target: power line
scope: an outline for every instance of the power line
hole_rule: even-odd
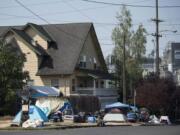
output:
[[[6,16],[13,17],[18,18],[16,17],[21,18],[25,18],[38,19],[32,16],[24,16],[12,14],[4,13],[0,13],[0,15],[5,15]],[[8,19],[6,20],[12,19],[14,18],[0,18],[1,19],[5,20]]]
[[[47,2],[33,3],[25,5],[27,6],[40,6],[50,4],[56,4],[60,2],[63,2],[61,1],[57,0],[59,1],[53,1]],[[10,5],[12,6],[8,6],[0,7],[0,9],[4,9],[13,8],[17,8],[22,6],[18,5]]]
[[[48,22],[50,21],[48,21],[34,12],[29,8],[24,5],[24,4],[17,0],[15,0],[16,2],[28,11],[41,20],[48,24],[52,24],[50,23]],[[58,27],[55,26],[56,29],[66,34],[67,35],[68,35],[77,39],[83,40],[81,38],[77,36],[67,32],[63,30]]]
[[[102,7],[98,7],[84,8],[78,10],[80,11],[69,10],[69,11],[55,12],[51,12],[39,14],[40,15],[50,16],[48,15],[52,16],[50,15],[61,14],[72,13],[82,11],[86,10],[85,11],[89,10],[93,10],[96,9],[110,7],[108,6],[100,6]],[[34,17],[32,16],[21,16],[13,14],[2,13],[1,11],[0,15],[10,16],[15,17],[30,18],[34,19]],[[4,19],[5,18],[0,18],[0,19]]]
[[[91,18],[82,12],[74,6],[69,3],[66,1],[64,1],[68,6],[72,8],[77,12],[81,14],[83,16],[89,19],[89,20],[93,20]]]
[[[94,19],[92,19],[87,15],[85,14],[80,10],[66,1],[65,2],[65,3],[76,11],[78,12],[83,16],[87,18],[92,21]],[[99,26],[105,29],[106,31],[107,29],[107,28],[103,26]]]
[[[102,4],[106,5],[119,6],[135,7],[144,8],[157,8],[155,6],[141,5],[126,4],[120,3],[105,2],[101,1],[89,0],[80,0],[82,1],[91,3]],[[175,6],[170,6],[164,5],[166,6],[159,6],[159,8],[180,8],[180,6],[179,5]]]
[[[45,16],[50,15],[51,15],[54,14],[52,15],[58,14],[62,14],[69,13],[78,12],[73,10],[69,10],[67,11],[54,12],[50,12],[39,14],[40,15],[47,15]],[[84,11],[98,9],[103,8],[107,8],[110,6],[105,5],[107,6],[96,7],[92,7],[79,9],[80,11]],[[6,13],[2,13],[2,11],[0,14],[2,15],[6,15]],[[31,16],[26,16],[29,17],[33,17]]]
[[[36,3],[26,4],[26,6],[40,6],[50,4],[55,4],[63,2],[61,1],[65,2],[62,0],[63,1],[56,0],[56,1],[42,2]],[[0,7],[0,9],[4,9],[13,8],[17,8],[22,6],[16,5],[12,5],[10,6],[4,6]],[[140,0],[142,1],[132,2],[131,3],[131,4],[136,3],[140,3],[145,2],[150,0]],[[70,1],[74,1],[76,0],[72,0]]]
[[[0,15],[6,15],[4,16],[14,17],[12,18],[0,18],[2,22],[2,20],[9,20],[19,18],[36,19],[35,17],[31,16],[25,16],[12,14],[4,13],[0,13]],[[115,26],[120,24],[117,23],[109,22],[94,22],[93,20],[93,24],[98,25]],[[180,26],[180,23],[165,23],[167,24],[162,23],[161,25],[164,26]],[[142,26],[151,26],[149,25],[150,21],[149,23],[147,22],[140,22],[144,25]],[[66,12],[55,12],[58,13],[68,13],[72,11],[68,11]],[[131,25],[138,25],[141,23],[134,23]],[[52,14],[54,15],[54,13],[49,13],[49,15],[53,15]],[[148,24],[144,24],[144,23],[148,23]]]

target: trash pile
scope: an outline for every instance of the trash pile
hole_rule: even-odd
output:
[[[130,123],[142,122],[156,125],[159,124],[166,124],[170,125],[171,124],[170,120],[168,116],[160,116],[160,118],[159,118],[155,115],[150,115],[150,111],[146,108],[142,108],[138,109],[137,107],[126,104],[124,104],[120,102],[118,102],[108,105],[105,106],[105,114],[103,118],[104,125],[105,124],[111,123],[115,123],[132,122]]]

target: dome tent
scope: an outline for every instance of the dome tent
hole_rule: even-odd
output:
[[[48,119],[42,110],[36,106],[32,105],[30,105],[29,110],[29,119],[32,121],[39,120],[45,122],[49,121],[48,120]],[[15,117],[12,122],[12,125],[20,125],[21,121],[22,111],[22,109]]]

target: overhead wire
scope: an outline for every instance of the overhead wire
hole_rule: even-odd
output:
[[[143,5],[138,5],[130,4],[118,3],[106,2],[102,1],[88,0],[80,0],[82,1],[91,3],[102,4],[106,5],[119,6],[135,7],[138,8],[157,8],[155,6]],[[159,6],[159,8],[180,8],[180,5],[172,6],[164,5],[166,6]]]
[[[92,23],[93,21],[93,19],[91,18],[83,12],[81,11],[77,8],[71,4],[66,1],[65,2],[68,6],[72,8],[83,16],[90,20]],[[106,30],[108,29],[106,27],[101,25],[100,27],[104,28]]]
[[[24,4],[17,0],[15,0],[16,2],[31,13],[35,16],[43,21],[48,24],[52,24],[50,23],[49,22],[49,21],[39,15],[34,12],[29,8],[24,5]],[[60,30],[58,26],[57,29],[58,30],[59,30],[64,33],[75,38],[81,39],[75,35],[72,35],[72,34],[65,31],[61,29]],[[118,25],[115,23],[100,23],[103,25]],[[101,43],[103,45],[113,45],[115,44]],[[26,17],[24,16],[16,16],[19,17]],[[180,24],[172,24],[175,25],[180,25]],[[180,35],[180,34],[172,34],[175,35]],[[94,24],[101,24],[97,22],[97,23]],[[162,34],[165,35],[170,35],[168,34]],[[76,11],[79,12],[81,11],[77,11],[77,9],[76,8]],[[87,0],[82,0],[85,1]],[[167,23],[166,25],[168,25]]]
[[[58,0],[55,1],[44,2],[34,3],[28,4],[25,6],[40,6],[50,4],[56,4],[62,2]],[[12,5],[10,6],[1,6],[0,9],[4,9],[13,8],[22,7],[19,5]]]
[[[25,16],[12,14],[4,13],[0,13],[0,15],[3,15],[12,17],[14,18],[0,18],[0,19],[5,20],[16,19],[17,17],[20,18],[24,18],[37,19],[35,17],[31,16]],[[97,22],[93,21],[93,24],[100,25],[108,25],[106,26],[110,25],[108,26],[120,25],[118,23],[106,22]],[[161,25],[166,26],[171,26],[178,25],[176,26],[180,25],[180,23],[161,23]],[[144,25],[142,26],[146,26],[145,23],[147,23],[148,27],[151,22],[141,22],[139,23],[134,23],[131,25],[139,25],[141,23]],[[60,12],[58,13],[62,13],[64,12]],[[88,17],[88,18],[92,20],[92,19]]]
[[[15,0],[16,2],[28,11],[41,20],[48,24],[51,24],[49,21],[39,15],[34,12],[29,8],[27,7],[22,3],[18,0]],[[82,38],[81,38],[76,35],[74,35],[70,33],[65,31],[54,25],[56,29],[64,33],[65,34],[80,40],[82,40]]]

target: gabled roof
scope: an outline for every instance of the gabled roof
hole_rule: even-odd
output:
[[[106,66],[101,49],[97,39],[95,31],[93,26],[92,23],[71,23],[67,24],[58,24],[42,25],[38,25],[30,24],[37,29],[42,33],[47,36],[48,39],[55,39],[52,41],[55,41],[58,49],[50,48],[49,47],[46,51],[53,61],[53,68],[44,67],[39,69],[37,75],[55,75],[68,74],[72,74],[74,71],[81,51],[84,45],[89,33],[92,36],[101,62],[104,69],[105,70],[107,69]],[[44,33],[49,33],[52,34],[48,36]],[[1,26],[0,28],[0,34],[1,32]],[[23,33],[19,33],[20,36]],[[24,39],[27,38],[22,36]]]
[[[28,43],[26,45],[37,54],[40,55],[47,55],[46,51],[45,51],[39,47],[37,46],[32,45],[32,38],[27,35],[24,31],[12,28],[10,30],[25,42]]]
[[[24,28],[24,29],[29,26],[30,26],[39,34],[46,40],[50,42],[54,40],[52,38],[47,31],[41,26],[33,23],[27,23],[27,24]]]

